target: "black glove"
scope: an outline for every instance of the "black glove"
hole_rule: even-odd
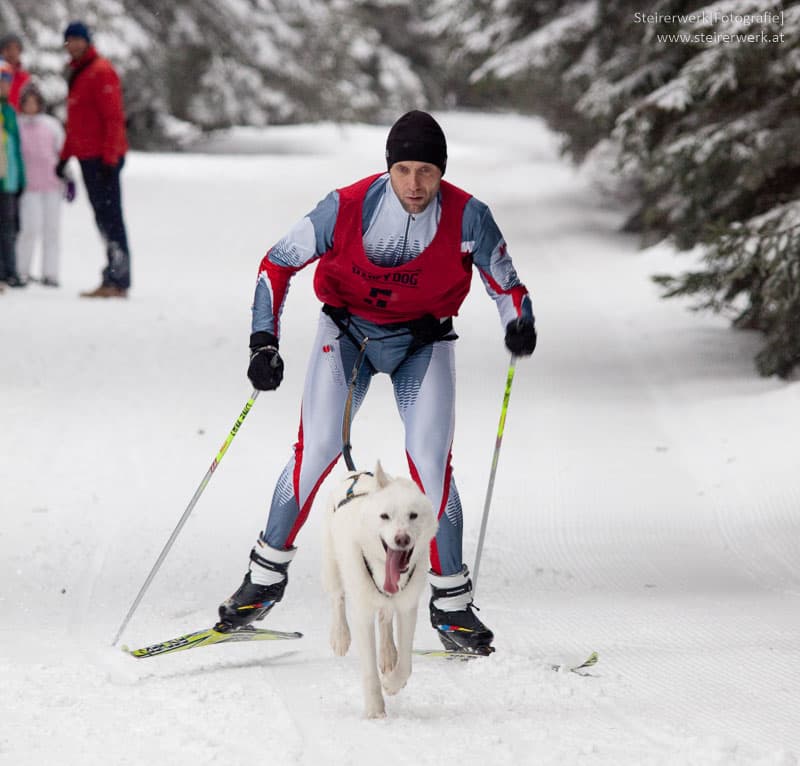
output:
[[[65,178],[65,169],[67,164],[67,160],[60,160],[55,167],[55,173],[57,177],[61,178]]]
[[[256,332],[251,335],[250,343],[251,353],[247,376],[255,388],[262,391],[276,390],[282,381],[284,365],[278,351],[278,339],[269,332]]]
[[[520,316],[519,318],[508,323],[506,327],[505,344],[509,351],[516,356],[530,356],[534,351],[537,341],[537,336],[534,321]]]

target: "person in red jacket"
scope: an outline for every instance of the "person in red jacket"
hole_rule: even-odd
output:
[[[94,298],[125,297],[130,286],[130,255],[121,202],[120,174],[128,148],[123,100],[120,79],[110,62],[99,55],[92,43],[89,29],[82,21],[74,21],[67,26],[64,35],[64,45],[71,58],[68,77],[69,84],[65,141],[56,170],[57,175],[64,178],[67,161],[73,156],[78,159],[89,199],[93,208],[97,225],[106,245],[108,263],[102,273],[102,282],[96,289],[81,293],[82,297]]]
[[[0,37],[0,58],[4,59],[13,69],[13,78],[8,96],[9,103],[18,111],[21,91],[30,78],[30,74],[21,67],[21,55],[23,48],[22,40],[18,35],[10,33]]]

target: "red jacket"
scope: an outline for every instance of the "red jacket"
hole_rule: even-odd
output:
[[[109,61],[99,56],[92,45],[78,62],[70,62],[69,90],[67,104],[66,139],[60,156],[64,161],[74,155],[79,159],[100,158],[105,164],[116,165],[128,148],[125,126],[125,116],[120,81],[118,75]]]
[[[30,79],[30,74],[19,66],[16,66],[8,97],[8,100],[15,109],[15,110],[19,110],[19,101],[21,90]]]

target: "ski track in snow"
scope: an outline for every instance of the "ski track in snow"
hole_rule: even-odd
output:
[[[130,155],[123,180],[134,258],[134,291],[125,304],[81,302],[74,295],[96,281],[101,250],[84,194],[64,214],[63,288],[7,291],[0,299],[5,355],[0,364],[0,420],[4,426],[0,543],[0,764],[206,764],[266,759],[277,764],[557,764],[745,764],[796,766],[800,748],[800,602],[800,494],[795,476],[800,437],[798,384],[757,378],[751,364],[758,337],[728,330],[724,319],[688,313],[679,301],[661,301],[648,276],[686,266],[665,244],[639,252],[634,239],[615,233],[623,216],[557,155],[556,141],[536,121],[520,117],[454,113],[441,116],[450,144],[449,179],[490,204],[534,300],[541,339],[535,355],[517,367],[477,591],[481,615],[497,634],[497,654],[468,664],[417,658],[408,687],[387,700],[388,719],[364,722],[357,657],[335,658],[328,647],[328,605],[319,583],[319,512],[313,512],[301,536],[286,598],[266,621],[272,628],[304,631],[300,641],[213,647],[137,661],[108,645],[138,589],[247,398],[245,371],[250,301],[258,262],[266,247],[329,190],[380,168],[385,129],[364,126],[266,130],[270,155]],[[240,580],[277,476],[295,438],[303,371],[318,311],[308,272],[296,276],[282,324],[286,379],[279,391],[260,397],[120,642],[140,646],[204,627]],[[465,511],[465,561],[472,564],[508,361],[496,312],[477,281],[457,323],[459,388],[454,468]],[[379,456],[391,472],[405,471],[401,429],[388,383],[377,378],[353,428],[354,458],[365,466]],[[593,649],[601,654],[589,677],[551,671],[552,662],[583,659]],[[421,603],[416,645],[437,646]]]

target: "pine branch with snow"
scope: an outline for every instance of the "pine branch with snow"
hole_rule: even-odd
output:
[[[659,275],[653,279],[665,289],[664,297],[693,296],[697,298],[696,309],[706,309],[731,315],[735,328],[759,330],[765,337],[764,345],[756,356],[756,364],[761,374],[787,377],[800,362],[800,201],[794,201],[775,208],[742,224],[737,223],[723,229],[704,251],[703,269],[677,275]]]

